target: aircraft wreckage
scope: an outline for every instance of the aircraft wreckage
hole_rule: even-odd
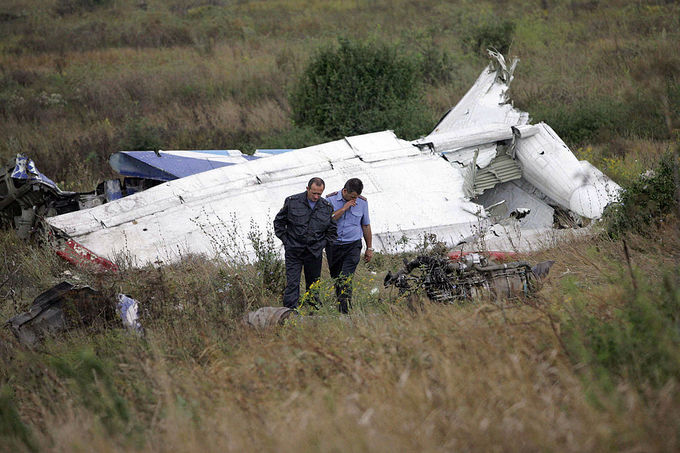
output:
[[[449,246],[477,250],[527,251],[552,245],[558,236],[555,221],[559,214],[578,220],[599,218],[606,206],[617,199],[620,187],[586,161],[580,161],[546,123],[530,124],[529,114],[513,107],[507,94],[517,60],[507,65],[502,55],[490,51],[491,62],[464,97],[440,121],[429,135],[410,142],[400,139],[391,131],[371,133],[295,150],[272,153],[263,159],[232,153],[224,163],[187,175],[177,172],[165,177],[151,177],[154,186],[123,197],[115,179],[111,190],[99,189],[99,205],[74,207],[71,211],[44,219],[50,229],[86,254],[114,261],[121,256],[136,264],[173,262],[188,254],[218,255],[225,259],[253,257],[252,233],[270,231],[272,219],[288,195],[303,191],[310,177],[318,176],[326,180],[326,192],[338,191],[351,176],[364,181],[364,194],[370,202],[374,248],[387,252],[415,248],[425,234],[434,234]],[[148,152],[147,159],[135,153],[120,154],[111,162],[115,169],[131,178],[144,164],[159,170],[152,161],[170,163],[170,152]],[[15,220],[15,228],[32,220],[24,208]],[[0,212],[13,203],[0,191]],[[60,213],[54,210],[40,211],[44,215]],[[139,179],[129,180],[134,191]],[[29,178],[25,184],[41,184]],[[16,194],[14,204],[23,200]],[[30,195],[38,189],[25,189]]]

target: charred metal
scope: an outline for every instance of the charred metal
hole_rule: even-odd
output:
[[[522,261],[498,264],[491,262],[484,256],[474,253],[454,260],[447,256],[420,255],[409,261],[404,260],[404,267],[396,272],[388,272],[384,280],[384,287],[392,286],[398,288],[400,294],[410,294],[419,289],[424,290],[430,300],[441,303],[453,303],[470,300],[478,297],[509,298],[521,295],[528,295],[535,290],[537,281],[547,275],[554,261],[542,262],[532,267],[529,263]]]

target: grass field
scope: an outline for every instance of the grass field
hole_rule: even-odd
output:
[[[262,332],[242,327],[240,319],[247,310],[280,303],[281,266],[268,255],[256,263],[229,264],[197,255],[163,268],[132,268],[122,263],[119,274],[104,276],[72,269],[46,249],[18,240],[11,231],[0,232],[0,320],[26,310],[35,296],[63,279],[90,285],[109,297],[122,292],[140,300],[146,336],[139,337],[101,321],[48,340],[33,350],[21,347],[8,329],[0,329],[0,450],[15,451],[626,451],[678,451],[680,440],[680,223],[672,211],[638,235],[583,237],[523,259],[557,261],[549,277],[533,297],[516,300],[481,299],[462,305],[411,304],[381,286],[385,271],[399,267],[402,255],[378,255],[371,265],[359,265],[352,317],[339,317],[334,307],[326,272],[321,284],[326,304],[306,322]],[[122,149],[242,149],[304,146],[331,139],[293,123],[289,94],[312,57],[341,38],[392,45],[422,68],[427,134],[440,116],[465,93],[487,62],[483,50],[491,44],[520,59],[510,94],[518,107],[549,123],[581,159],[587,159],[625,186],[677,147],[680,116],[680,5],[666,1],[358,1],[4,0],[0,6],[0,161],[5,162],[24,152],[66,190],[88,190],[110,174],[108,155]],[[263,269],[273,270],[277,278],[265,278]]]

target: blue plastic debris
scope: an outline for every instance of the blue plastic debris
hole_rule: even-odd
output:
[[[43,174],[38,171],[33,160],[25,156],[17,155],[15,162],[15,167],[11,174],[11,178],[32,181],[38,181],[53,188],[58,191],[60,190],[54,182]]]
[[[117,297],[118,300],[117,307],[123,323],[128,329],[142,334],[143,329],[138,319],[138,311],[139,305],[136,300],[124,294],[118,294]]]

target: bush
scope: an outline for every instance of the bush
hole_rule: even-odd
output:
[[[527,106],[526,110],[532,112],[533,121],[544,121],[552,126],[568,144],[578,145],[588,142],[605,142],[610,140],[614,137],[643,137],[660,140],[665,140],[669,138],[669,133],[665,118],[662,104],[649,92],[641,92],[624,100],[619,100],[609,97],[595,97],[568,102],[541,102],[535,105]],[[674,111],[678,110],[679,103],[671,96],[669,108]]]
[[[428,85],[438,86],[452,81],[454,77],[454,64],[451,55],[446,50],[440,51],[432,42],[421,51],[420,69],[423,79]]]
[[[631,231],[642,234],[648,233],[648,227],[663,221],[664,217],[678,209],[678,201],[677,196],[679,188],[676,180],[678,172],[678,162],[677,153],[668,152],[663,156],[656,169],[642,174],[631,184],[623,188],[620,202],[605,212],[605,220],[607,224],[607,231],[610,236],[617,237],[626,232]]]
[[[581,144],[595,139],[603,133],[615,133],[631,124],[624,105],[610,98],[600,98],[575,101],[573,104],[555,103],[542,103],[531,108],[532,116],[535,121],[544,121],[552,126],[566,142],[573,144]]]
[[[293,89],[290,99],[295,123],[299,126],[310,126],[320,134],[331,139],[389,129],[403,137],[415,137],[428,129],[430,121],[421,101],[422,86],[418,78],[419,71],[416,60],[399,57],[394,49],[382,44],[365,44],[341,40],[339,48],[322,50],[313,59]]]
[[[267,135],[258,141],[258,147],[262,148],[283,149],[297,149],[315,145],[323,142],[327,139],[315,131],[315,129],[309,126],[293,126],[288,129]]]
[[[487,48],[494,48],[502,54],[507,54],[510,47],[515,29],[515,24],[511,21],[507,21],[499,22],[494,21],[485,23],[474,28],[467,37],[464,38],[464,42],[469,50],[476,52],[485,53]]]
[[[423,82],[428,85],[437,86],[450,83],[457,75],[458,63],[453,55],[446,49],[442,49],[436,40],[446,32],[441,28],[433,26],[425,30],[418,30],[414,32],[403,32],[404,40],[411,51],[419,69]]]
[[[155,150],[162,149],[161,128],[152,125],[145,119],[133,119],[126,125],[124,137],[121,142],[121,149],[132,151]]]

